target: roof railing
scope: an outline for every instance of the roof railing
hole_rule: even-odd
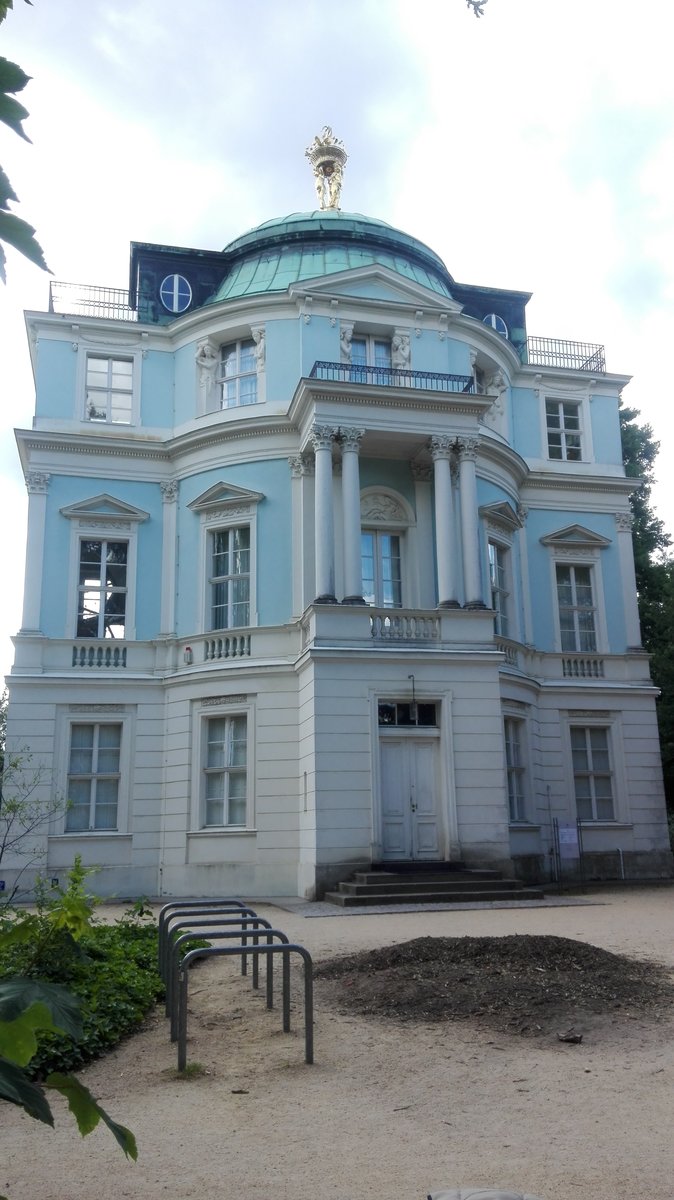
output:
[[[606,373],[605,350],[603,345],[549,338],[529,337],[526,344],[526,362],[530,365],[538,365],[550,368],[560,368],[601,374]]]
[[[52,281],[50,285],[49,304],[49,312],[64,315],[78,315],[109,319],[138,321],[137,312],[130,307],[128,301],[128,291],[122,289],[101,287],[56,281]]]

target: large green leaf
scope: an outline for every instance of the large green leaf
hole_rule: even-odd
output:
[[[34,236],[35,230],[26,222],[12,213],[0,211],[0,240],[12,246],[40,268],[51,273],[44,259],[43,252]]]
[[[84,1137],[96,1127],[101,1119],[105,1123],[127,1156],[135,1161],[137,1157],[137,1148],[135,1138],[131,1131],[112,1120],[102,1107],[97,1103],[87,1088],[76,1077],[56,1072],[49,1074],[45,1081],[45,1085],[58,1091],[67,1099],[70,1110],[75,1117],[80,1132]]]
[[[4,950],[11,946],[19,944],[25,944],[34,939],[39,923],[38,918],[33,914],[26,914],[19,919],[6,922],[0,926],[0,950]]]
[[[0,91],[0,121],[6,124],[25,140],[30,142],[30,139],[22,128],[21,122],[29,116],[28,110],[23,107],[14,97]]]
[[[0,1100],[4,1100],[21,1107],[31,1116],[53,1127],[54,1122],[50,1107],[42,1088],[29,1080],[22,1069],[14,1063],[0,1058]]]
[[[18,199],[4,170],[0,166],[0,209],[7,209],[9,201],[17,201]]]
[[[54,1030],[55,1028],[49,1009],[42,1003],[34,1003],[19,1016],[11,1021],[0,1021],[0,1055],[22,1067],[26,1067],[37,1051],[38,1045],[37,1033],[42,1030]]]
[[[29,81],[31,77],[26,74],[18,65],[0,56],[0,91],[7,93],[15,93],[22,90]]]
[[[48,1010],[49,1024],[44,1028],[54,1028],[68,1034],[75,1039],[81,1037],[82,1031],[79,1000],[63,986],[29,978],[16,977],[0,982],[0,1022],[11,1022],[20,1017],[36,1003],[44,1006]]]
[[[13,9],[13,0],[0,0],[0,24],[4,20],[7,15],[7,13]],[[26,3],[32,6],[32,0],[25,0]]]

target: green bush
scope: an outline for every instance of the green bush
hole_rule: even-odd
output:
[[[106,1052],[137,1027],[163,994],[163,986],[157,970],[157,928],[131,916],[111,926],[89,923],[84,930],[78,929],[75,937],[63,921],[55,920],[53,906],[35,916],[20,918],[25,928],[25,936],[0,952],[0,980],[17,976],[62,984],[81,1002],[82,1036],[76,1041],[68,1036],[52,1032],[40,1033],[37,1052],[30,1062],[31,1077],[42,1077],[52,1071],[70,1071]],[[60,910],[63,902],[60,897],[55,907]]]

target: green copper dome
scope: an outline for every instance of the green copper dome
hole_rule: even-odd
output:
[[[247,295],[284,291],[294,283],[375,264],[380,265],[445,297],[450,297],[452,280],[439,256],[421,242],[385,223],[362,215],[330,210],[296,213],[266,222],[231,242],[223,251],[226,270],[223,280],[209,302],[214,303]]]

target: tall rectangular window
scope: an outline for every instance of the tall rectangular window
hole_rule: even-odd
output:
[[[214,531],[211,535],[211,567],[210,578],[211,602],[210,607],[211,629],[216,630],[248,626],[250,622],[250,529],[247,525]]]
[[[351,343],[351,360],[352,368],[350,374],[352,380],[365,382],[386,384],[391,382],[391,339],[377,338],[371,335],[352,336]],[[369,367],[375,370],[365,370]],[[377,368],[382,371],[379,375]]]
[[[93,422],[120,424],[130,424],[132,417],[133,393],[133,360],[88,353],[86,361],[86,419]]]
[[[66,832],[115,830],[117,826],[118,803],[120,775],[121,724],[82,723],[71,726],[65,828]]]
[[[402,606],[401,539],[399,535],[386,533],[382,531],[363,531],[361,535],[361,554],[363,597],[368,605],[386,608],[397,608]]]
[[[125,629],[127,586],[128,543],[123,541],[85,539],[80,542],[78,597],[77,637],[108,638],[123,638]]]
[[[211,718],[207,720],[207,743],[206,750],[204,827],[216,826],[245,825],[247,812],[247,719],[244,715]]]
[[[494,630],[496,634],[505,637],[509,636],[508,602],[509,596],[507,585],[507,550],[495,543],[489,542],[488,546],[489,562],[491,606],[495,613],[494,622]]]
[[[597,648],[591,567],[556,564],[556,575],[561,647],[563,652],[593,653]]]
[[[524,805],[524,776],[525,772],[522,748],[522,739],[523,721],[507,717],[504,721],[504,730],[507,785],[509,809],[509,819],[513,822],[525,820]]]
[[[586,727],[572,726],[570,730],[577,815],[582,820],[614,820],[614,805],[609,743],[609,729],[602,727]]]
[[[581,457],[581,407],[579,403],[550,399],[546,399],[546,418],[549,459],[569,461],[579,461]]]
[[[257,372],[254,339],[244,339],[221,347],[220,379],[222,391],[221,405],[223,409],[254,404],[257,402]]]

